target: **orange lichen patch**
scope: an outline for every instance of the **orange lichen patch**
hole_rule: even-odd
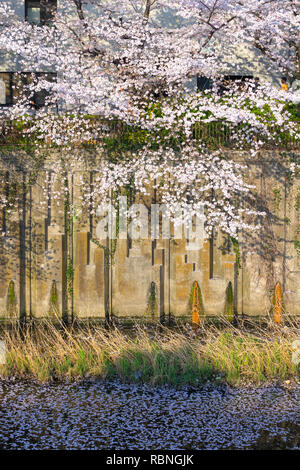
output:
[[[199,294],[199,287],[197,281],[195,281],[194,284],[193,293],[192,312],[192,322],[195,324],[199,324],[200,316]]]
[[[275,286],[274,295],[274,321],[278,324],[280,323],[282,319],[283,303],[283,296],[282,287],[280,282],[277,282]]]
[[[228,268],[232,268],[233,266],[233,262],[235,261],[226,261],[228,262],[224,262],[224,267],[228,269]]]

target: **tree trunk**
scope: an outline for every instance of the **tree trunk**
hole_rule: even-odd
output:
[[[146,0],[146,5],[144,14],[144,18],[145,18],[149,19],[151,8],[152,4],[151,6],[151,0]]]

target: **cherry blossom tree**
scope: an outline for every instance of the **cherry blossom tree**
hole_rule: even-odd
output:
[[[56,72],[56,80],[37,75],[28,83],[16,84],[17,98],[12,106],[0,109],[2,122],[17,123],[24,136],[35,142],[37,155],[43,155],[46,148],[61,149],[55,167],[56,177],[79,166],[83,152],[74,152],[74,146],[95,141],[99,150],[108,155],[111,141],[107,131],[113,128],[135,144],[124,150],[124,145],[117,145],[102,165],[102,175],[92,192],[87,193],[83,184],[83,201],[103,201],[111,191],[118,191],[130,184],[142,194],[152,184],[160,201],[175,209],[179,205],[196,213],[200,203],[205,205],[208,232],[217,225],[232,236],[236,236],[238,228],[250,226],[245,220],[255,213],[251,189],[242,176],[245,169],[234,161],[232,152],[226,152],[220,148],[210,148],[205,139],[196,135],[197,125],[221,124],[230,132],[233,151],[245,148],[254,156],[267,141],[274,146],[282,144],[283,133],[299,139],[299,126],[293,122],[288,104],[298,101],[296,94],[278,90],[270,84],[252,81],[227,87],[222,82],[222,65],[220,61],[220,48],[245,43],[249,44],[270,60],[270,65],[291,75],[299,73],[299,9],[296,1],[276,0],[117,0],[64,0],[51,25],[32,25],[16,17],[5,3],[0,6],[0,49],[18,62],[20,69],[44,72]],[[213,87],[203,93],[191,88],[191,82],[197,74],[212,79]],[[32,98],[41,91],[47,92],[45,104],[38,109],[32,109]]]

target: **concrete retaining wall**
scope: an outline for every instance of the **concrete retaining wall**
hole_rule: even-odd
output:
[[[262,226],[254,233],[240,231],[238,252],[234,252],[229,236],[216,232],[213,239],[205,240],[202,248],[194,251],[187,251],[185,240],[117,240],[112,257],[106,256],[106,241],[95,242],[95,217],[85,211],[82,217],[74,218],[67,224],[65,203],[43,189],[51,174],[50,169],[43,169],[36,175],[32,185],[27,185],[32,176],[30,171],[18,171],[18,189],[13,186],[10,166],[3,167],[1,177],[1,192],[13,201],[12,211],[2,210],[0,216],[0,227],[2,231],[0,242],[0,317],[56,317],[104,318],[113,314],[120,317],[138,317],[157,319],[163,314],[191,318],[191,308],[189,302],[193,281],[199,282],[206,315],[221,315],[224,310],[226,288],[230,280],[234,288],[234,301],[237,314],[263,315],[269,312],[271,294],[276,282],[280,281],[283,287],[286,312],[292,314],[300,314],[300,176],[291,177],[286,165],[282,165],[282,155],[269,152],[254,162],[241,155],[249,169],[249,179],[255,184],[258,203],[268,208],[267,214],[261,218]],[[76,178],[84,177],[88,181],[92,181],[96,171],[88,169],[67,176],[74,205],[81,198],[76,185]],[[236,262],[240,258],[240,269]]]

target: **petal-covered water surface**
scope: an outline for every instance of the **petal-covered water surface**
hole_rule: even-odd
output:
[[[300,448],[300,387],[287,388],[282,386],[271,386],[256,388],[207,387],[200,390],[187,388],[179,390],[168,387],[151,387],[140,384],[129,385],[116,382],[89,382],[42,385],[32,382],[4,382],[0,383],[0,449],[146,449],[156,450],[161,449],[189,450],[204,449],[271,449]]]

